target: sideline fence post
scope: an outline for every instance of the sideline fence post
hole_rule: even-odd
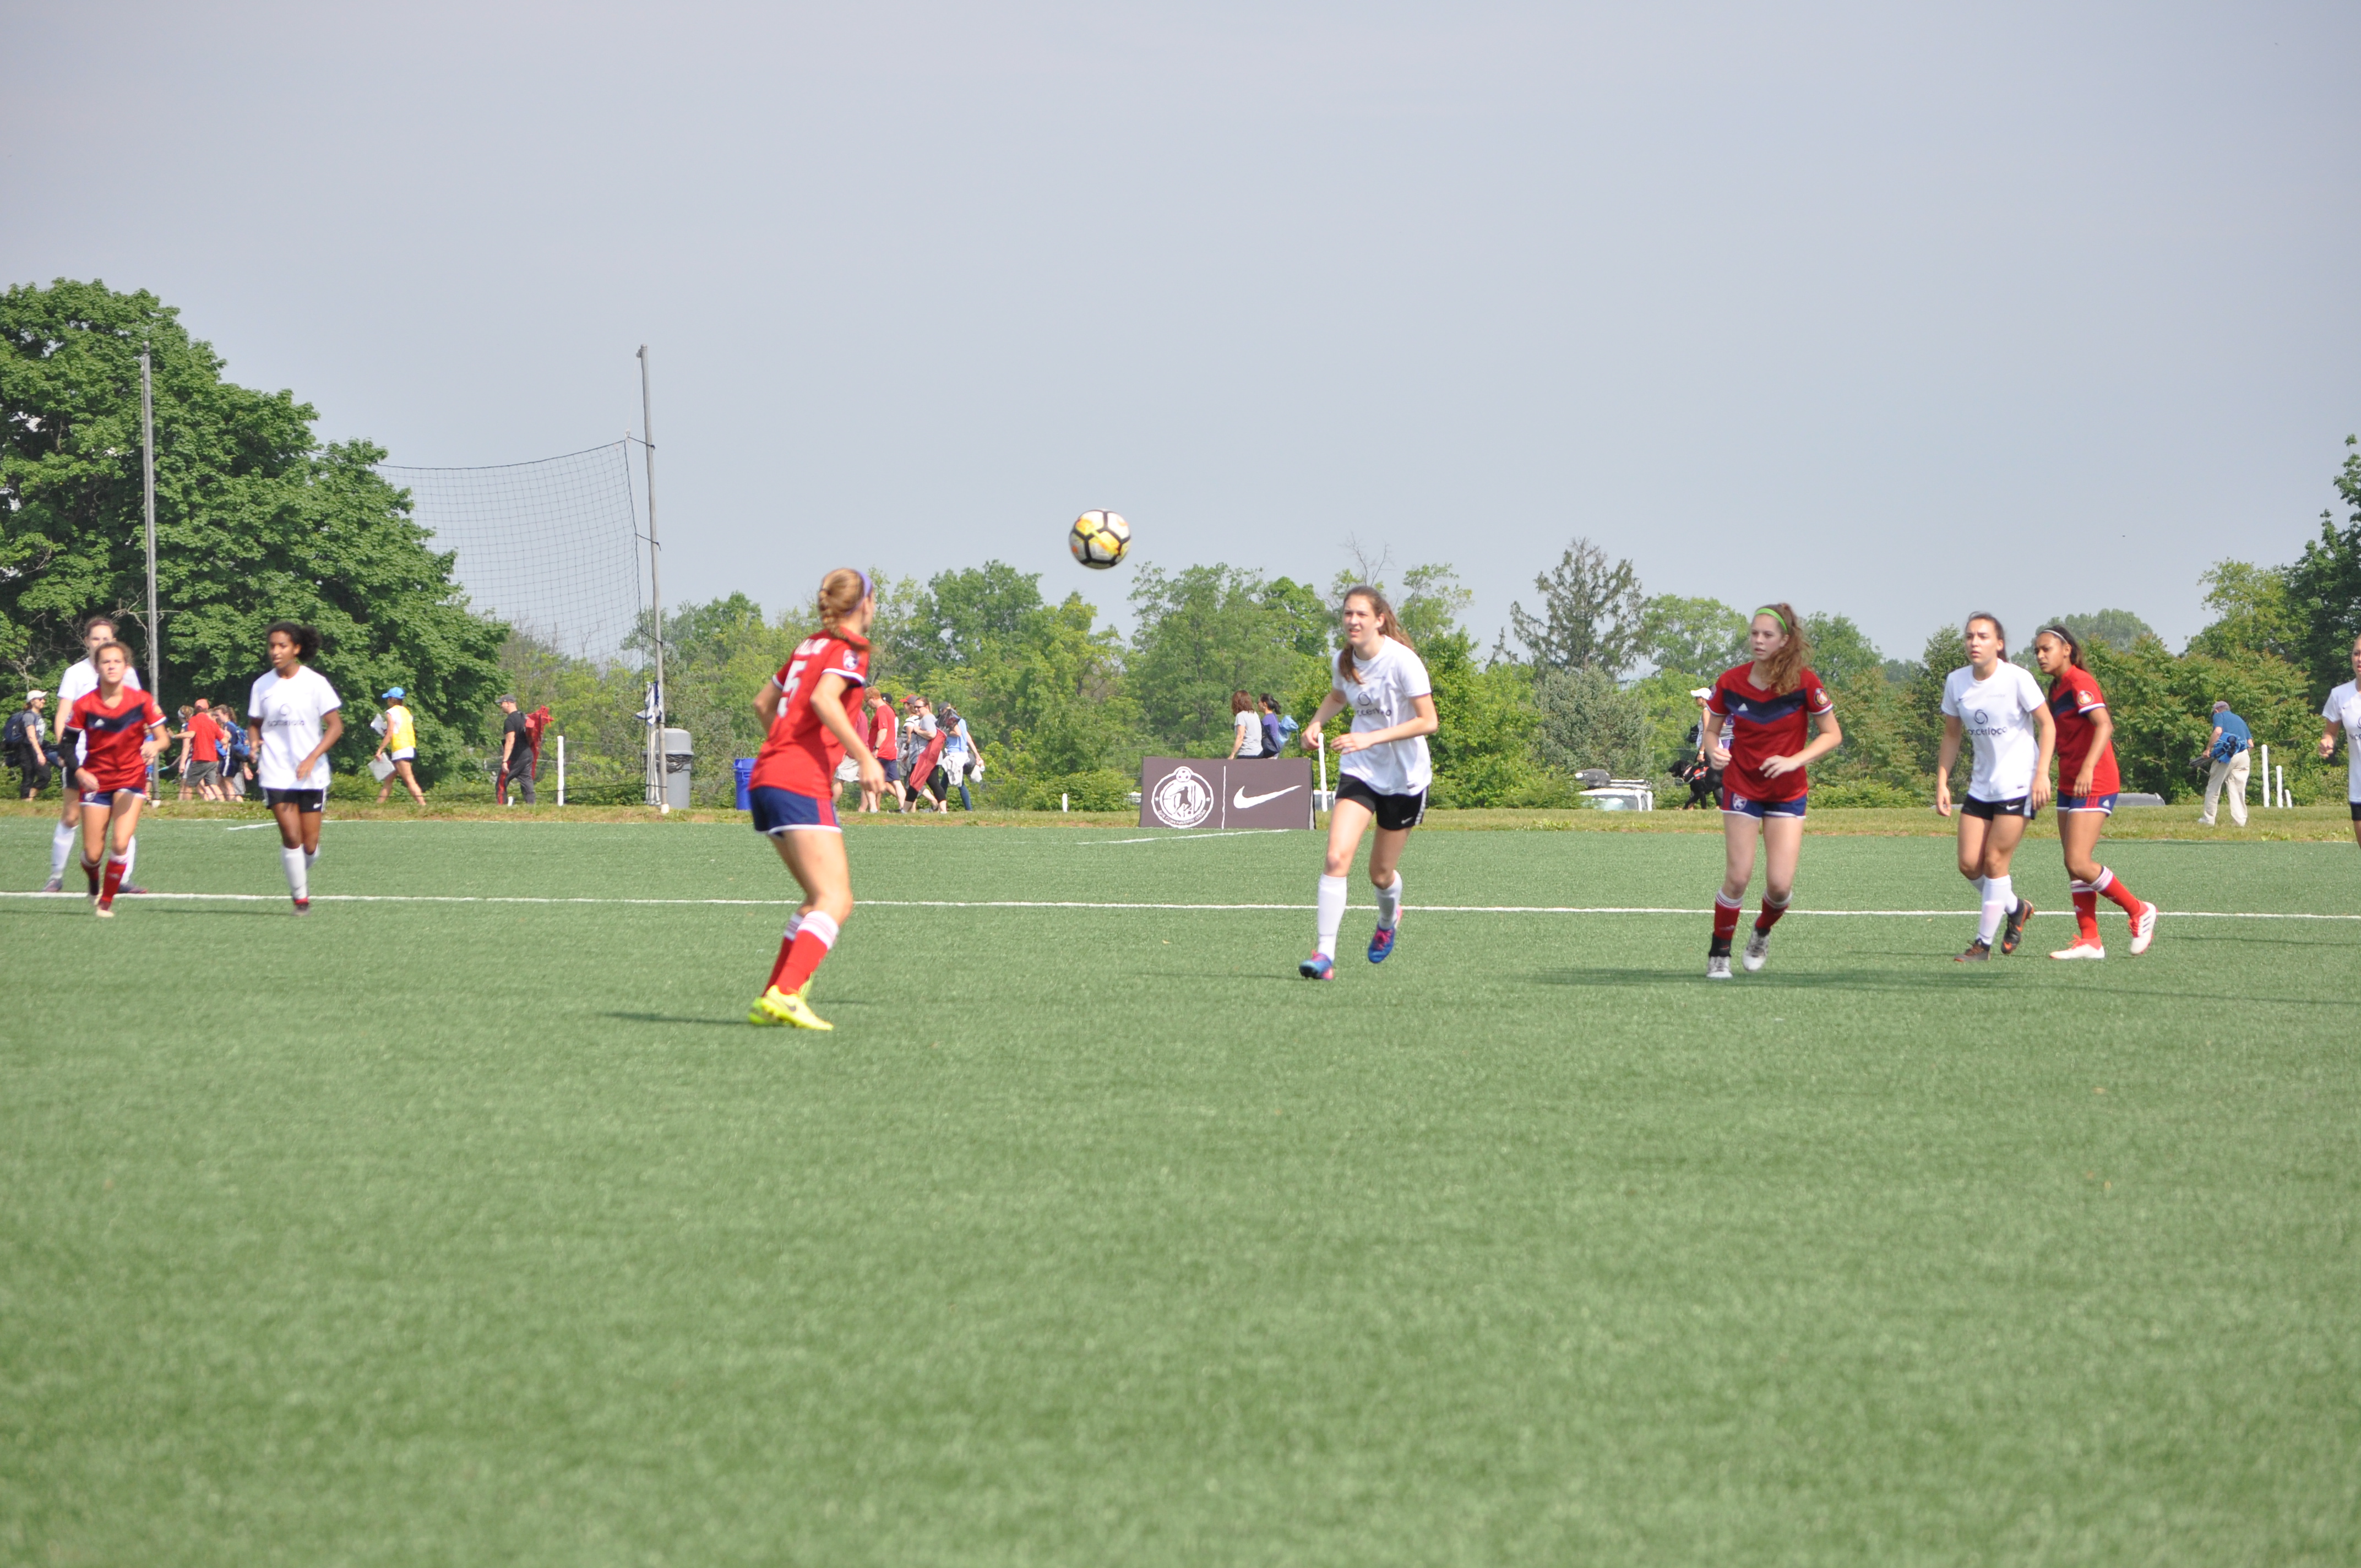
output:
[[[557,738],[557,760],[556,803],[561,808],[566,803],[566,741],[562,732]]]

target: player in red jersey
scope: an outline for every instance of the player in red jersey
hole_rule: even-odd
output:
[[[2140,955],[2151,945],[2158,910],[2134,894],[2111,870],[2096,862],[2095,847],[2120,790],[2118,767],[2112,748],[2113,721],[2102,689],[2084,665],[2080,641],[2063,626],[2051,625],[2037,633],[2033,652],[2042,673],[2051,678],[2047,702],[2055,723],[2059,779],[2057,801],[2060,839],[2079,928],[2075,941],[2050,955],[2057,959],[2102,959],[2106,956],[2094,913],[2097,897],[2103,894],[2124,909],[2131,924],[2131,952]]]
[[[1806,664],[1809,642],[1792,607],[1782,601],[1756,610],[1748,633],[1753,660],[1723,673],[1707,700],[1703,737],[1707,761],[1725,772],[1721,797],[1726,849],[1726,875],[1716,897],[1707,978],[1730,979],[1730,946],[1761,840],[1767,849],[1764,894],[1743,958],[1747,971],[1759,970],[1766,961],[1769,933],[1788,906],[1799,861],[1808,784],[1807,765],[1840,745],[1842,738],[1827,689]]]
[[[163,747],[170,724],[151,696],[126,684],[132,658],[125,644],[108,640],[93,652],[97,686],[77,698],[61,721],[61,739],[69,732],[79,736],[83,758],[71,777],[73,787],[81,792],[83,846],[82,865],[97,916],[110,917],[126,873],[147,781],[148,763]],[[75,742],[67,740],[63,755],[75,755]]]
[[[867,684],[870,652],[866,635],[876,610],[870,583],[863,573],[842,567],[825,576],[816,602],[821,630],[802,641],[757,697],[755,707],[769,729],[749,782],[753,827],[770,838],[807,896],[786,928],[768,984],[750,1014],[750,1023],[824,1030],[834,1027],[811,1012],[806,992],[812,974],[832,947],[853,905],[847,855],[834,809],[836,766],[847,754],[855,759],[863,793],[883,788],[884,771],[846,709],[846,691]]]

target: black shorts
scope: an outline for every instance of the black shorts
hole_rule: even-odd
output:
[[[1341,777],[1336,792],[1337,800],[1353,800],[1370,811],[1380,830],[1401,831],[1414,828],[1422,822],[1428,795],[1423,791],[1411,795],[1385,795],[1375,791],[1356,776],[1347,774]]]
[[[890,784],[899,782],[902,778],[902,764],[898,758],[881,759],[881,764],[885,780]]]
[[[324,789],[284,789],[268,788],[263,791],[266,803],[274,807],[282,804],[297,806],[300,814],[318,814],[324,811],[325,793]]]
[[[2361,821],[2361,801],[2354,801],[2350,803],[2352,819],[2356,821]]]
[[[2027,795],[2003,801],[1984,801],[1970,795],[1960,805],[1963,815],[1989,820],[2001,817],[2021,817],[2029,822],[2037,817],[2038,809]]]

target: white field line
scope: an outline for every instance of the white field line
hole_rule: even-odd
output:
[[[793,907],[798,900],[500,895],[346,894],[313,894],[312,903],[350,903],[730,907]],[[1314,905],[1270,903],[1205,903],[1000,900],[978,901],[870,899],[858,901],[861,906],[876,908],[1005,909],[1069,909],[1103,911],[1311,912]],[[1711,909],[1642,906],[1405,905],[1405,910],[1429,914],[1708,916]],[[2162,918],[2361,922],[2361,914],[2162,910]],[[1965,918],[1975,915],[1972,907],[1944,909],[1888,909],[1868,910],[1789,909],[1786,917]],[[133,896],[133,901],[235,902],[283,903],[285,894],[152,893]],[[86,900],[86,894],[0,891],[0,898]],[[2072,911],[2037,911],[2037,917],[2063,917]]]
[[[1191,841],[1235,836],[1246,836],[1299,831],[1291,828],[1219,830],[1210,832],[1175,831],[1161,835],[1111,840],[1082,840],[1079,847],[1089,847]]]

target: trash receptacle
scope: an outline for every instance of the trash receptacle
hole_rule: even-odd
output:
[[[741,811],[751,811],[750,791],[752,775],[755,763],[755,759],[737,758],[733,762],[735,776],[735,808]]]
[[[686,808],[690,802],[691,766],[693,758],[693,743],[690,732],[682,729],[667,728],[662,731],[661,742],[664,759],[664,803],[673,809]]]

